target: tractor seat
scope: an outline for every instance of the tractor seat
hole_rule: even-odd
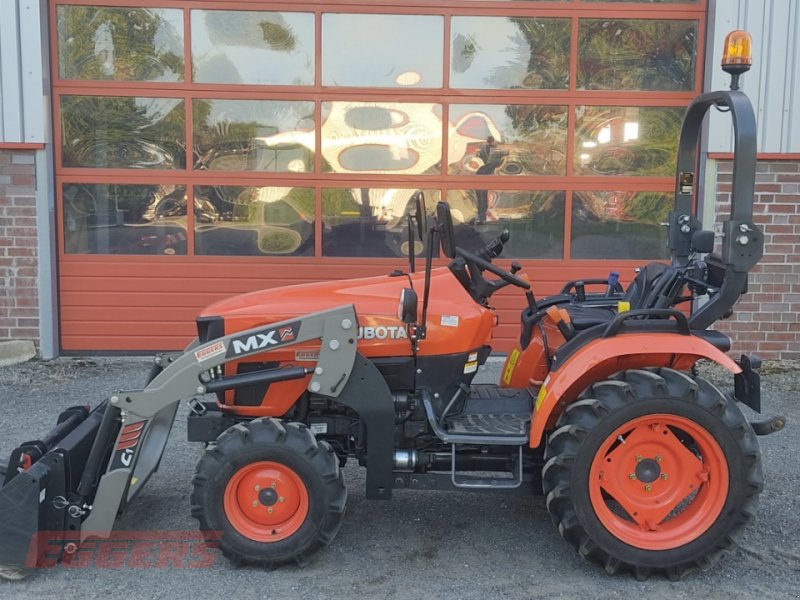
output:
[[[629,286],[620,300],[629,302],[631,310],[650,308],[668,308],[658,305],[659,298],[667,291],[672,283],[677,272],[671,267],[662,263],[652,262],[641,269]],[[610,321],[617,313],[616,306],[597,306],[574,304],[567,304],[563,306],[567,311],[576,330],[584,330],[599,324]]]

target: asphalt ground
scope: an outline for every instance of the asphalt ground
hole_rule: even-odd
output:
[[[215,598],[234,595],[237,599],[350,598],[490,598],[580,598],[705,599],[800,598],[800,406],[800,364],[766,363],[763,375],[763,404],[766,414],[784,414],[788,419],[786,430],[760,439],[766,483],[755,524],[750,525],[739,547],[711,570],[674,583],[658,576],[642,583],[629,576],[612,576],[584,561],[559,537],[540,498],[446,492],[396,491],[391,503],[365,500],[363,471],[353,464],[344,470],[349,492],[347,513],[338,537],[305,568],[289,566],[272,571],[230,565],[216,550],[204,555],[201,547],[192,547],[189,557],[159,567],[153,544],[134,550],[115,550],[111,557],[90,551],[84,563],[39,570],[21,582],[0,581],[0,598]],[[61,408],[74,404],[98,402],[118,389],[140,387],[150,367],[146,358],[67,358],[0,368],[0,455],[6,457],[17,442],[40,436],[53,425]],[[185,405],[179,414],[160,469],[115,527],[121,538],[160,539],[181,531],[196,532],[196,522],[188,515],[192,473],[203,449],[185,441]],[[497,361],[482,368],[483,380],[496,380],[501,365]],[[715,370],[708,377],[719,378]]]

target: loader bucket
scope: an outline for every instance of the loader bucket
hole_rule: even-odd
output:
[[[12,452],[0,489],[0,573],[4,569],[29,569],[41,564],[44,552],[57,552],[59,559],[63,548],[61,542],[74,537],[80,525],[80,514],[71,506],[74,502],[87,460],[95,440],[106,406],[105,401],[91,412],[85,407],[74,407],[62,413],[55,428],[42,438],[22,444]]]

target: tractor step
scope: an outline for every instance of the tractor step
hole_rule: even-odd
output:
[[[456,434],[479,435],[526,435],[531,413],[524,415],[514,414],[466,413],[446,419],[447,432]]]
[[[522,444],[518,449],[518,455],[516,463],[516,471],[511,478],[506,477],[467,475],[458,473],[456,469],[456,444],[451,444],[452,459],[451,466],[451,480],[454,487],[466,489],[515,489],[522,485],[524,477],[523,467]]]
[[[441,419],[435,415],[430,396],[424,392],[423,400],[430,425],[437,436],[444,441],[453,444],[470,444],[520,446],[528,443],[528,429],[533,407],[533,398],[528,390],[499,388],[495,385],[472,385],[462,410],[455,414]]]

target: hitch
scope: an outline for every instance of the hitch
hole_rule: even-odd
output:
[[[756,435],[763,436],[778,432],[785,428],[786,418],[783,416],[774,416],[761,421],[751,422],[751,425]]]

